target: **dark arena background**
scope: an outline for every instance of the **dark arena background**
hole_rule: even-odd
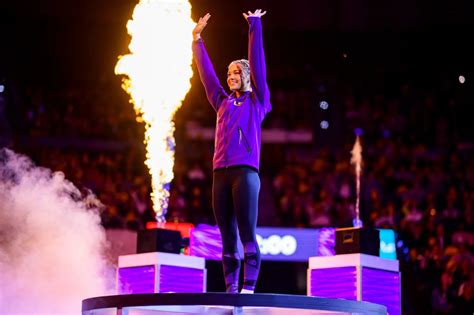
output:
[[[399,262],[401,302],[400,314],[474,314],[474,119],[471,111],[474,106],[474,1],[463,0],[438,2],[422,0],[381,1],[367,0],[221,1],[191,0],[193,21],[210,11],[213,16],[203,36],[220,80],[224,85],[229,61],[246,57],[248,28],[241,13],[260,8],[268,12],[262,19],[268,81],[273,109],[263,121],[259,208],[260,247],[269,254],[263,260],[256,293],[308,295],[308,257],[322,255],[310,242],[324,232],[352,226],[357,192],[351,152],[357,136],[362,146],[362,171],[360,175],[360,217],[365,227],[393,232],[392,253]],[[144,143],[145,123],[137,120],[129,95],[122,89],[122,78],[113,72],[119,56],[128,53],[130,38],[125,27],[138,1],[132,0],[68,0],[16,1],[8,0],[0,2],[0,149],[0,300],[0,313],[48,313],[48,306],[64,292],[80,310],[81,299],[115,293],[118,256],[136,254],[137,234],[157,223],[150,194],[152,190]],[[215,115],[206,98],[194,63],[192,85],[175,117],[175,161],[166,220],[170,225],[211,229],[215,224],[211,202]],[[205,257],[207,292],[225,292],[220,258]],[[284,254],[293,243],[285,243],[285,232],[310,249],[306,252]],[[97,276],[84,277],[99,264],[106,291],[92,289]],[[9,302],[31,296],[31,305],[20,312]],[[83,255],[102,251],[89,265],[77,256],[88,243]],[[76,295],[66,294],[78,281],[82,290]],[[35,274],[18,268],[34,261]],[[81,215],[80,211],[96,211],[96,218]],[[55,287],[54,278],[71,279]],[[42,253],[46,253],[55,260],[43,263]],[[184,247],[181,252],[187,256],[192,248]],[[71,197],[67,202],[61,196],[65,191]],[[25,279],[12,286],[11,279]],[[37,254],[22,257],[30,249]],[[25,187],[23,177],[32,182]]]

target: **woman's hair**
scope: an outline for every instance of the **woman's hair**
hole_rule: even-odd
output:
[[[251,90],[250,81],[250,68],[249,61],[245,59],[238,59],[240,60],[235,60],[230,63],[229,66],[234,64],[239,66],[241,70],[242,88],[243,91],[247,91]]]

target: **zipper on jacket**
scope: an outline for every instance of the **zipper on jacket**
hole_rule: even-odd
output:
[[[227,124],[225,124],[224,131],[224,162],[226,170],[228,166],[227,145],[228,147],[227,134]]]
[[[252,152],[251,151],[251,149],[246,137],[245,136],[240,126],[238,127],[239,135],[239,146],[241,143],[243,138],[244,144],[248,153]]]

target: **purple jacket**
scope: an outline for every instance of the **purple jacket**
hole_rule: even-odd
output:
[[[262,38],[262,27],[260,17],[249,17],[249,42],[248,49],[251,78],[251,92],[245,92],[237,99],[234,92],[228,95],[220,83],[206,50],[202,39],[193,42],[193,52],[201,80],[205,88],[208,100],[217,113],[217,119],[215,135],[215,147],[213,165],[213,170],[238,165],[247,165],[259,170],[261,139],[261,124],[265,116],[271,110],[270,93],[266,81],[266,69]]]

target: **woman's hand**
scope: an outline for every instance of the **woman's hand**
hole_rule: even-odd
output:
[[[248,13],[243,13],[243,15],[245,18],[246,20],[249,17],[259,17],[259,18],[266,14],[266,11],[261,12],[263,11],[261,9],[257,9],[256,11],[252,13],[251,11],[248,11]]]
[[[208,12],[204,17],[199,18],[199,20],[193,30],[193,38],[195,41],[199,39],[200,39],[200,35],[202,31],[203,31],[207,24],[207,23],[211,16]]]

